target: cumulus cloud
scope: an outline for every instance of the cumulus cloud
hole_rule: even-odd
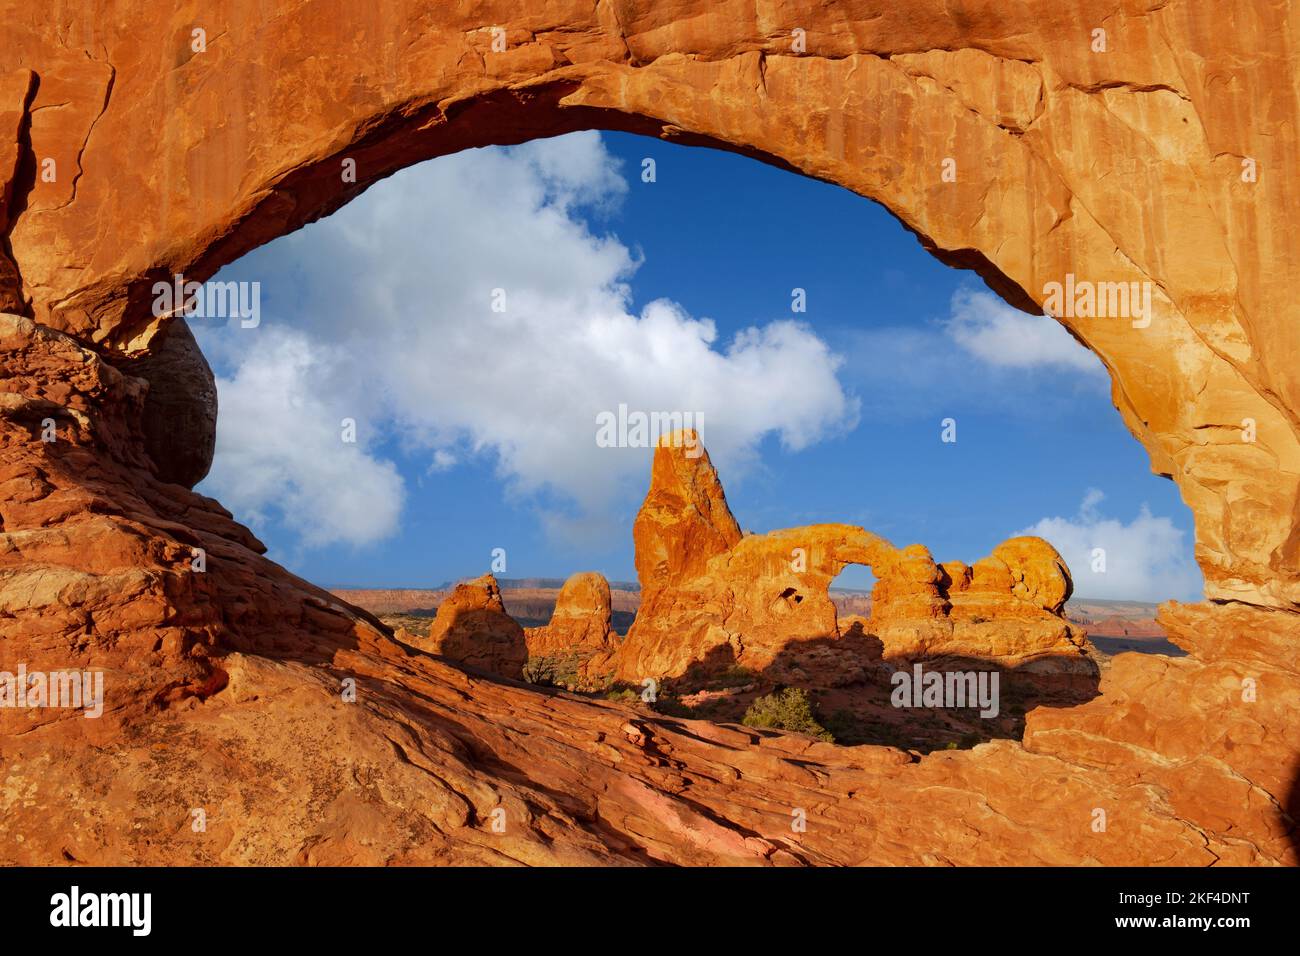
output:
[[[341,357],[297,331],[266,330],[230,379],[217,378],[220,401],[216,455],[208,484],[219,489],[227,504],[258,526],[276,514],[297,529],[304,545],[365,544],[380,540],[396,531],[404,497],[403,481],[394,465],[368,452],[369,430],[366,420],[357,421],[355,403],[337,401],[341,392],[331,387],[343,370]],[[356,442],[345,441],[345,418],[356,422]]]
[[[1088,489],[1074,518],[1048,517],[1016,533],[1040,536],[1053,544],[1065,559],[1072,572],[1076,593],[1082,598],[1148,601],[1156,602],[1170,599],[1193,600],[1202,594],[1203,581],[1199,569],[1187,554],[1184,532],[1173,525],[1169,518],[1153,516],[1144,503],[1130,522],[1102,515],[1099,507],[1105,496],[1099,489]],[[1104,549],[1105,571],[1094,570],[1094,549]]]
[[[961,348],[991,366],[1018,369],[1052,367],[1105,376],[1105,370],[1097,356],[1077,341],[1055,320],[1047,316],[1032,316],[1010,306],[991,293],[962,288],[954,293],[951,303],[951,314],[946,324],[947,331]]]
[[[836,377],[842,361],[806,325],[784,320],[749,328],[722,342],[713,323],[664,298],[634,310],[628,283],[639,263],[627,245],[592,228],[628,188],[597,133],[532,142],[515,148],[470,151],[404,170],[329,218],[247,256],[220,277],[262,281],[263,317],[260,329],[197,330],[206,353],[234,370],[219,382],[222,465],[208,481],[214,492],[248,515],[281,509],[308,540],[321,541],[328,523],[341,540],[372,541],[390,532],[396,518],[386,504],[365,520],[340,519],[352,497],[401,499],[401,476],[377,452],[324,445],[342,415],[364,420],[437,472],[485,457],[493,463],[509,497],[531,502],[546,529],[571,536],[602,532],[615,505],[644,489],[649,451],[596,446],[597,414],[618,409],[698,413],[710,455],[731,476],[749,464],[767,434],[796,450],[856,425],[858,406]],[[292,450],[256,424],[265,401],[283,399],[271,384],[278,378],[301,390],[280,421],[304,447]],[[229,454],[238,448],[241,468],[268,456],[276,475],[235,471]],[[323,467],[332,473],[329,484],[312,474]]]

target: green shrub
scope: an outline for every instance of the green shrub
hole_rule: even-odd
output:
[[[648,703],[651,709],[660,714],[673,717],[689,718],[695,716],[694,711],[671,694],[666,694],[661,690],[657,693],[656,701],[644,702],[643,691],[625,685],[619,688],[608,690],[605,695],[606,700],[621,703]]]
[[[720,690],[734,688],[756,683],[759,679],[759,675],[751,669],[738,665],[733,664],[724,670],[706,677],[701,683],[702,688],[709,690]]]
[[[689,706],[683,703],[676,697],[660,693],[651,705],[656,712],[666,716],[682,718],[691,718],[695,716],[694,710]]]
[[[834,736],[819,723],[814,713],[813,705],[806,692],[802,689],[790,687],[756,699],[748,709],[742,721],[744,725],[757,728],[780,729],[806,734],[828,742],[834,742]]]
[[[549,656],[530,657],[523,668],[523,677],[525,681],[537,685],[567,688],[575,687],[579,681],[578,669],[580,660],[576,653]]]

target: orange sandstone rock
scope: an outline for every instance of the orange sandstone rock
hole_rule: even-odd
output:
[[[523,628],[506,613],[497,581],[490,573],[473,580],[458,584],[439,606],[427,639],[428,645],[433,652],[453,660],[505,677],[520,679],[527,654]]]
[[[612,627],[612,605],[609,585],[604,576],[596,572],[584,572],[573,575],[566,581],[557,598],[550,622],[545,626],[524,629],[529,656],[544,656],[573,651],[601,651],[610,649],[614,643],[615,632]]]
[[[702,574],[712,558],[725,553],[741,540],[742,533],[726,502],[722,486],[707,454],[694,432],[679,431],[660,437],[653,460],[650,490],[636,518],[633,529],[636,566],[642,589],[642,601],[652,599],[656,591]]]
[[[496,51],[476,9],[396,0],[377,17],[345,0],[325,0],[256,25],[230,0],[204,7],[214,41],[204,53],[191,50],[191,19],[132,14],[141,1],[69,21],[56,4],[3,17],[0,51],[0,180],[16,183],[0,231],[21,306],[8,305],[111,355],[147,352],[164,325],[150,310],[150,284],[178,273],[200,282],[251,248],[318,218],[403,166],[467,148],[599,126],[736,149],[881,201],[942,260],[977,271],[1011,303],[1037,311],[1070,276],[1087,283],[1146,283],[1153,295],[1150,321],[1057,307],[1062,322],[1106,363],[1123,420],[1148,450],[1154,471],[1173,477],[1196,518],[1196,543],[1210,598],[1299,609],[1300,354],[1295,297],[1284,265],[1300,256],[1287,180],[1264,171],[1290,168],[1300,123],[1288,78],[1296,73],[1285,6],[1254,5],[1225,28],[1203,4],[1124,4],[1105,53],[1094,52],[1089,29],[1115,15],[1115,4],[1094,0],[1049,9],[976,5],[957,16],[940,0],[866,13],[797,0],[757,19],[746,4],[710,0],[606,6],[536,0],[505,17],[506,51]],[[356,161],[357,183],[339,177],[344,158]],[[57,176],[36,175],[46,159],[56,162]],[[147,51],[171,50],[166,70]],[[955,182],[942,178],[949,158],[958,164]],[[24,156],[10,175],[15,142]],[[792,49],[796,27],[807,48]]]
[[[1042,864],[1297,864],[1300,796],[1295,728],[1300,725],[1300,313],[1288,264],[1300,259],[1291,168],[1300,146],[1299,64],[1286,5],[1240,5],[1226,21],[1216,6],[1189,2],[953,5],[937,0],[859,8],[794,0],[755,18],[752,4],[700,0],[616,5],[528,0],[503,16],[509,48],[496,53],[476,7],[398,0],[378,8],[328,0],[258,18],[228,0],[203,4],[208,50],[190,49],[194,18],[127,1],[70,15],[61,4],[17,5],[0,17],[0,311],[0,380],[0,665],[97,668],[109,676],[101,720],[0,708],[0,863],[313,863]],[[149,393],[162,379],[132,374],[127,362],[165,349],[165,322],[151,313],[150,284],[178,273],[200,282],[248,250],[328,213],[392,172],[432,156],[585,128],[617,129],[738,150],[883,202],[941,260],[977,271],[1012,304],[1035,310],[1064,279],[1151,284],[1149,324],[1074,311],[1059,320],[1105,362],[1122,419],[1191,508],[1209,603],[1162,607],[1161,621],[1190,657],[1117,656],[1088,705],[1032,710],[1025,739],[918,758],[888,747],[843,748],[762,731],[640,716],[628,741],[629,708],[485,680],[387,636],[378,621],[266,560],[261,544],[217,503],[184,487],[211,448],[185,448],[178,475],[148,439]],[[752,577],[795,545],[777,535],[743,546],[718,490],[662,481],[670,496],[702,506],[686,552],[671,546],[683,525],[672,502],[640,527],[638,573],[657,591],[661,621],[733,556],[738,603],[700,586],[712,623],[684,637],[690,649],[765,656],[786,621],[821,630],[828,619],[815,592],[758,589]],[[915,552],[897,563],[880,620],[933,639],[936,624],[983,626],[979,606],[1050,614],[1061,582],[1037,561],[1002,553],[964,570]],[[809,565],[819,575],[856,548],[830,530]],[[637,653],[667,660],[668,636],[647,627]],[[726,623],[733,613],[760,637],[737,647]],[[1086,25],[1106,24],[1107,53],[1093,53]],[[209,807],[207,833],[184,826],[194,805]],[[790,807],[809,808],[807,832],[790,834]],[[508,814],[504,835],[484,825],[496,808]],[[356,160],[357,183],[341,181],[342,160]],[[45,419],[57,422],[58,442],[39,440]],[[339,700],[345,678],[358,683],[355,703]],[[1108,830],[1091,829],[1095,808],[1107,808]],[[942,181],[945,158],[957,159],[957,181]],[[866,538],[881,565],[892,552]]]
[[[21,147],[21,139],[28,120],[27,113],[37,77],[29,69],[23,68],[6,73],[0,71],[0,240],[7,235],[12,222],[10,211],[13,205],[16,183],[24,153]],[[16,266],[8,252],[6,242],[0,241],[0,311],[14,313],[23,311],[24,305],[21,290],[21,280]]]
[[[870,566],[878,578],[872,596],[872,615],[863,630],[882,642],[885,656],[966,656],[1000,664],[1049,663],[1067,671],[1096,669],[1084,656],[1085,635],[1064,619],[1063,606],[1071,588],[1068,570],[1058,553],[1041,538],[1014,538],[969,570],[958,562],[940,567],[921,544],[900,549],[860,527],[826,524],[735,537],[736,522],[727,506],[719,478],[707,455],[689,453],[700,444],[694,433],[668,436],[655,448],[650,487],[634,527],[643,599],[632,629],[611,660],[617,677],[629,681],[713,672],[737,665],[781,677],[789,673],[793,657],[808,651],[800,645],[837,639],[842,633],[829,592],[830,583],[849,563]],[[855,666],[847,662],[844,678]]]

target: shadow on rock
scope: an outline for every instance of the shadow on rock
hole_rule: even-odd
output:
[[[656,709],[665,714],[741,723],[759,698],[793,687],[805,693],[814,718],[834,736],[836,743],[887,745],[909,750],[965,749],[994,739],[1023,739],[1026,713],[1037,707],[1073,707],[1099,695],[1100,668],[1088,654],[1046,656],[1014,664],[971,656],[950,655],[886,657],[883,642],[855,621],[844,635],[789,640],[769,665],[757,671],[739,665],[731,645],[716,645],[679,677],[661,682]]]

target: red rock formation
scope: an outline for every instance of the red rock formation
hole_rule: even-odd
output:
[[[528,656],[523,628],[506,613],[497,581],[490,573],[473,580],[458,584],[439,606],[427,639],[427,646],[436,654],[501,676],[519,679]]]
[[[565,583],[558,596],[549,625],[524,629],[529,656],[546,656],[569,652],[595,652],[609,650],[614,646],[615,633],[612,627],[612,605],[609,585],[604,576],[596,572],[585,572],[572,575]]]
[[[564,862],[791,863],[1294,863],[1300,680],[1300,366],[1289,264],[1300,256],[1291,165],[1298,148],[1297,54],[1285,4],[1221,9],[1188,1],[964,6],[959,17],[941,0],[872,7],[789,2],[756,18],[750,3],[522,3],[498,15],[509,48],[498,54],[481,8],[399,1],[376,7],[324,0],[269,16],[224,0],[174,11],[94,0],[89,5],[23,4],[0,15],[0,308],[33,318],[0,317],[0,665],[102,668],[110,695],[101,720],[63,719],[59,711],[0,711],[0,861],[8,863]],[[1120,414],[1196,515],[1197,554],[1213,604],[1164,606],[1160,620],[1189,658],[1120,655],[1103,675],[1100,696],[1083,707],[1030,712],[1024,739],[917,759],[886,747],[847,748],[651,715],[481,679],[386,637],[376,621],[263,559],[261,545],[215,502],[188,491],[150,450],[148,392],[162,380],[131,375],[127,362],[165,348],[150,286],[177,273],[202,281],[247,250],[331,211],[392,171],[435,155],[584,128],[621,129],[739,150],[880,200],[942,260],[975,269],[1014,304],[1042,304],[1049,281],[1151,282],[1151,324],[1067,313],[1060,320],[1107,364]],[[941,581],[918,553],[907,558],[891,603],[930,615]],[[708,549],[687,558],[692,569],[733,547],[758,560],[716,514],[703,514]],[[994,563],[950,597],[955,611],[1007,582]],[[1046,608],[1052,590],[1002,557],[1011,586]],[[210,808],[206,834],[187,827],[194,806]],[[807,833],[791,834],[791,808],[808,810]],[[504,835],[484,825],[496,808],[507,811]],[[1105,26],[1108,50],[1094,53],[1090,30]],[[358,682],[356,702],[340,702],[344,679]],[[356,161],[358,182],[341,180],[342,160]],[[201,463],[209,448],[172,452]]]
[[[654,454],[650,489],[634,523],[635,560],[644,603],[660,589],[703,574],[712,559],[727,552],[741,540],[742,532],[727,504],[721,484],[706,451],[695,439],[694,432],[675,432],[661,437],[659,444],[667,452]],[[687,433],[695,443],[686,447]]]
[[[177,320],[162,334],[157,347],[141,357],[122,365],[123,370],[145,380],[148,385],[142,417],[145,447],[153,462],[155,474],[161,479],[191,488],[206,476],[210,468],[214,451],[217,416],[217,393],[214,377],[187,323]]]
[[[10,212],[15,203],[15,184],[24,155],[22,140],[26,130],[31,96],[35,90],[35,75],[27,68],[5,73],[0,69],[0,312],[21,312],[25,306],[21,291],[21,280],[9,250],[7,237],[13,218]]]
[[[1009,539],[971,569],[956,562],[939,567],[921,544],[901,549],[855,525],[826,524],[739,536],[717,473],[706,453],[695,457],[689,449],[703,449],[697,436],[668,435],[655,449],[650,487],[633,529],[644,600],[629,635],[610,661],[619,679],[634,682],[721,670],[737,665],[756,671],[784,671],[783,655],[799,654],[799,643],[841,636],[829,583],[849,564],[869,565],[877,577],[866,633],[881,640],[886,657],[963,656],[1011,666],[1030,662],[1064,671],[1090,671],[1084,634],[1065,619],[1063,607],[1073,587],[1063,559],[1045,540],[1029,537]]]
[[[1050,10],[973,8],[956,17],[938,0],[880,12],[793,2],[762,19],[740,1],[606,7],[564,2],[484,21],[477,11],[399,0],[373,16],[342,0],[317,0],[310,9],[255,22],[227,0],[163,17],[98,4],[76,17],[41,7],[5,18],[0,49],[0,116],[16,116],[25,170],[0,179],[21,182],[7,241],[34,318],[112,353],[146,350],[161,323],[149,311],[151,283],[179,272],[200,281],[248,249],[326,213],[399,167],[461,149],[590,127],[626,129],[758,155],[881,200],[942,259],[979,270],[1010,302],[1044,303],[1049,281],[1152,282],[1154,316],[1142,329],[1116,317],[1062,316],[1063,322],[1102,357],[1115,379],[1114,400],[1159,472],[1173,476],[1196,517],[1198,551],[1211,597],[1293,609],[1300,598],[1296,501],[1300,494],[1300,380],[1291,289],[1279,267],[1300,252],[1285,179],[1264,171],[1289,168],[1296,106],[1280,78],[1292,75],[1284,8],[1255,5],[1224,29],[1203,6],[1184,0],[1158,6],[1091,1]],[[1091,31],[1105,22],[1109,46],[1096,53]],[[508,49],[494,53],[491,26],[504,28]],[[342,181],[342,160],[356,160],[357,183]],[[305,87],[328,108],[300,110]],[[45,159],[56,161],[57,176],[36,175]],[[1254,442],[1241,439],[1245,418],[1253,419]],[[956,161],[956,181],[945,181],[946,158]],[[793,50],[794,30],[802,30],[807,50]],[[166,70],[148,51],[170,50]],[[195,28],[213,41],[196,52]]]

